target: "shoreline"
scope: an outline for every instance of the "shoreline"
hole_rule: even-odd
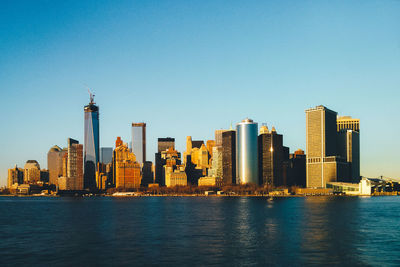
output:
[[[173,194],[161,195],[157,194],[153,195],[144,194],[134,195],[130,194],[124,195],[110,195],[106,194],[86,196],[85,195],[75,196],[69,195],[71,196],[61,195],[19,195],[9,194],[7,195],[0,195],[0,197],[48,197],[52,198],[53,197],[84,198],[100,197],[123,198],[129,198],[152,197],[196,197],[209,198],[207,197],[216,198],[221,197],[225,198],[252,197],[259,197],[268,199],[279,198],[288,198],[311,197],[369,197],[392,196],[400,196],[397,194],[383,194],[361,195],[352,195],[340,194],[318,195],[215,195],[217,194],[209,195],[200,194],[202,195],[193,194],[195,195],[189,194]]]

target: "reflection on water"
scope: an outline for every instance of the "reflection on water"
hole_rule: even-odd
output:
[[[196,197],[154,197],[121,199],[109,198],[17,198],[1,197],[0,202],[0,265],[73,265],[169,265],[227,265],[232,266],[253,265],[283,265],[288,266],[321,265],[349,265],[353,266],[378,265],[400,265],[400,233],[399,229],[400,215],[400,198],[394,197],[363,198],[343,197],[276,198],[272,201],[262,198]]]

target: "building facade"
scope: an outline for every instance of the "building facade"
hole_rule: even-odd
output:
[[[59,190],[84,190],[83,169],[83,145],[78,143],[78,141],[68,137],[67,144],[67,151],[63,157],[63,175],[58,178],[57,186]]]
[[[24,168],[24,183],[27,184],[35,184],[40,181],[40,167],[39,163],[35,160],[28,160],[25,165]]]
[[[338,151],[340,156],[346,160],[349,164],[349,177],[348,182],[357,183],[360,181],[360,119],[355,119],[349,116],[343,116],[337,118],[338,144]]]
[[[62,176],[62,161],[63,157],[67,151],[66,149],[61,149],[59,146],[55,145],[48,151],[47,158],[47,164],[49,172],[49,183],[55,185],[57,185],[58,181],[58,177]]]
[[[167,187],[180,186],[186,186],[187,184],[187,177],[184,166],[183,165],[177,166],[174,170],[174,166],[170,166],[164,165],[165,173],[165,184]]]
[[[213,153],[211,167],[209,170],[209,176],[222,178],[223,174],[223,147],[221,146],[214,146],[216,147],[213,147],[212,155]]]
[[[222,133],[222,176],[224,185],[230,185],[236,183],[236,130],[230,130]]]
[[[8,175],[7,184],[7,188],[11,188],[12,185],[17,184],[23,184],[24,182],[24,171],[22,168],[18,168],[16,165],[15,168],[12,169],[8,169]]]
[[[344,159],[339,156],[337,146],[338,140],[336,119],[337,117],[337,113],[323,106],[317,106],[317,107],[306,110],[306,148],[307,146],[306,159],[307,187],[316,188],[325,188],[328,182],[346,181],[348,175],[349,165]]]
[[[259,168],[259,180],[260,184],[270,185],[277,186],[281,186],[286,185],[283,174],[284,151],[283,142],[283,136],[277,133],[274,126],[270,132],[266,126],[262,126],[260,130],[260,134],[258,137],[258,146]]]
[[[115,166],[112,168],[115,169],[115,186],[118,188],[122,188],[129,189],[136,188],[140,187],[142,178],[141,171],[141,165],[137,162],[136,157],[134,153],[130,152],[128,147],[125,143],[115,148],[114,153],[114,162]]]

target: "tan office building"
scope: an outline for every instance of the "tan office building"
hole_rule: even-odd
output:
[[[336,121],[337,117],[337,113],[323,106],[317,106],[317,107],[306,110],[306,144],[307,150],[306,154],[307,174],[306,180],[308,188],[325,188],[327,182],[334,182],[346,180],[349,172],[349,165],[345,160],[338,156],[337,145],[337,126]]]

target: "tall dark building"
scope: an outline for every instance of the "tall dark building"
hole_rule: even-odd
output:
[[[287,177],[287,186],[293,186],[306,187],[306,156],[303,150],[299,149],[292,154],[290,154],[290,157],[288,163],[289,163]]]
[[[158,138],[158,152],[161,152],[167,150],[167,149],[173,147],[171,148],[175,149],[175,139],[170,137],[165,137],[167,138]]]
[[[158,138],[158,151],[155,155],[155,183],[157,183],[160,185],[165,185],[165,180],[164,167],[163,167],[166,163],[166,159],[162,157],[162,152],[166,151],[170,148],[175,149],[175,139],[170,137],[165,137],[167,138]]]
[[[145,161],[143,165],[142,172],[142,176],[141,185],[147,188],[148,184],[154,183],[154,179],[153,164],[151,161]]]
[[[232,130],[227,131],[222,132],[222,168],[223,184],[225,185],[236,184],[236,131]]]
[[[283,142],[283,136],[277,133],[273,127],[270,133],[266,126],[262,126],[258,138],[259,167],[259,176],[260,184],[264,184],[278,186],[282,186],[286,184],[283,178],[283,165],[285,154],[288,154],[288,148],[284,149]]]
[[[97,164],[99,160],[99,107],[95,105],[94,100],[94,95],[90,94],[90,103],[84,107],[84,122],[85,126],[84,131],[84,189],[96,189],[96,181],[95,176],[96,174]]]

